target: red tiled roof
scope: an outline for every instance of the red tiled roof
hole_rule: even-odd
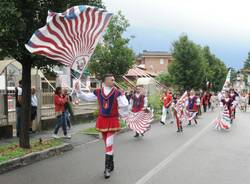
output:
[[[132,68],[127,72],[128,73],[124,76],[129,77],[142,77],[146,76],[145,77],[149,75],[153,77],[157,76],[156,75],[155,73],[151,72],[150,72],[146,70],[141,69],[136,66]]]

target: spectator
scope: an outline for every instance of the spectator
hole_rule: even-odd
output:
[[[198,94],[197,93],[197,98],[196,102],[198,109],[197,117],[198,116],[200,116],[202,114],[201,109],[201,97],[200,96],[202,95]]]
[[[30,133],[34,133],[34,132],[32,128],[33,122],[35,119],[37,115],[37,107],[38,103],[36,93],[36,89],[33,87],[31,90],[31,118],[29,131]]]
[[[66,122],[65,113],[65,104],[68,100],[68,98],[67,97],[62,95],[62,89],[61,87],[57,87],[55,91],[54,100],[55,108],[55,112],[57,120],[55,130],[54,128],[54,133],[52,137],[55,138],[61,138],[58,135],[59,128],[62,127],[64,136],[64,138],[71,138],[71,136],[67,134]]]
[[[18,138],[20,136],[21,122],[21,109],[22,93],[22,82],[20,79],[18,87],[15,88],[15,92],[16,106],[16,134]]]
[[[68,100],[65,104],[64,106],[65,110],[65,115],[67,127],[70,129],[71,127],[71,123],[70,116],[72,116],[73,118],[74,113],[73,115],[72,105],[71,107],[72,98],[68,93],[68,91],[66,87],[63,91],[63,97],[68,98]]]
[[[204,94],[202,96],[201,100],[203,108],[203,111],[206,112],[207,111],[208,101],[208,96],[206,92],[204,92]]]

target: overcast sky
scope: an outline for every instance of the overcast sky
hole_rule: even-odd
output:
[[[229,66],[238,68],[242,68],[243,62],[247,56],[247,52],[250,51],[250,0],[103,0],[108,11],[115,13],[120,9],[130,23],[130,27],[125,35],[133,35],[136,37],[131,41],[130,46],[138,53],[143,51],[141,50],[151,50],[170,51],[172,42],[177,39],[183,33],[187,34],[191,40],[201,45],[208,45],[213,52]]]

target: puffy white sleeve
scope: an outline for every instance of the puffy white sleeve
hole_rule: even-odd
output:
[[[97,99],[97,98],[94,93],[89,92],[87,93],[83,93],[85,92],[78,91],[76,94],[76,95],[80,100],[87,101],[96,101]]]
[[[119,113],[121,117],[124,117],[128,115],[129,113],[129,106],[128,101],[125,95],[120,95],[117,99],[118,103]]]

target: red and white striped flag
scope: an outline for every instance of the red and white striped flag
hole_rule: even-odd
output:
[[[174,109],[175,109],[177,113],[177,117],[180,119],[182,119],[184,115],[186,106],[186,102],[188,99],[188,94],[186,90],[183,95],[181,97],[177,102],[174,107]]]
[[[81,6],[75,6],[69,9],[62,13],[48,12],[47,23],[45,26],[37,30],[32,36],[28,43],[25,45],[28,51],[35,54],[42,55],[54,60],[58,61],[63,64],[68,66],[80,73],[82,72],[88,62],[96,47],[96,46],[109,23],[112,16],[112,14],[100,9],[94,7],[79,5]]]

